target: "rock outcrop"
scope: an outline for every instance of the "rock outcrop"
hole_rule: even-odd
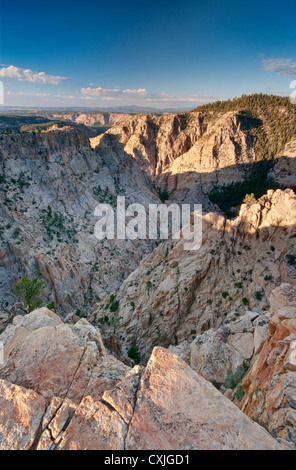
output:
[[[237,334],[230,337],[234,347],[240,347],[239,357],[247,359],[255,345],[255,337],[247,352],[244,344],[256,326],[256,350],[259,350],[264,339],[264,314],[269,308],[269,297],[272,290],[283,281],[296,285],[296,273],[294,259],[296,220],[296,200],[293,190],[278,191],[270,191],[252,206],[242,205],[240,216],[233,220],[227,220],[217,214],[209,213],[203,216],[203,239],[201,248],[196,251],[184,251],[184,240],[162,243],[152,253],[145,257],[138,267],[122,285],[116,297],[119,302],[115,332],[122,345],[122,349],[126,354],[131,346],[137,347],[143,360],[147,360],[154,345],[161,345],[165,347],[186,345],[211,328],[227,327],[234,328],[233,323],[249,311],[256,312],[261,315],[262,325],[241,326]],[[104,320],[109,299],[107,298],[95,306],[93,313],[88,318],[103,322],[102,329],[105,337],[109,339],[114,336],[114,327],[107,324]],[[227,354],[232,355],[232,346]]]
[[[0,235],[0,289],[1,303],[13,305],[16,299],[12,294],[13,284],[24,275],[30,277],[41,276],[45,284],[44,297],[59,306],[60,313],[74,313],[81,310],[88,311],[95,302],[118,289],[125,277],[136,268],[141,258],[153,249],[153,245],[149,241],[99,240],[94,236],[94,228],[98,218],[94,216],[95,207],[100,203],[107,203],[114,207],[117,195],[125,195],[127,205],[136,202],[144,204],[157,203],[159,199],[150,182],[134,160],[129,156],[101,155],[91,150],[88,137],[82,132],[74,129],[35,133],[0,134],[0,218],[1,224]]]
[[[157,115],[149,114],[134,115],[105,113],[66,113],[48,117],[69,119],[71,125],[45,123],[44,127],[19,130],[21,122],[16,118],[14,130],[0,131],[0,323],[0,375],[0,449],[276,449],[283,448],[279,441],[292,448],[296,442],[295,360],[296,348],[296,256],[295,135],[295,110],[275,99],[276,110],[263,109],[266,96],[240,100],[245,105],[256,104],[256,111],[239,110],[233,102],[185,113]],[[202,204],[203,241],[198,251],[186,251],[183,240],[172,241],[97,239],[94,232],[96,222],[95,207],[101,202],[116,209],[116,197],[125,195],[127,205],[138,202],[145,207],[162,202]],[[229,220],[222,216],[220,208],[213,203],[213,188],[256,178],[258,158],[276,158],[265,167],[264,187],[290,187],[285,190],[270,190],[260,198],[249,197],[250,204],[235,205],[239,217]],[[42,298],[56,313],[44,307],[31,313],[13,296],[13,285],[24,275],[41,278],[44,283]],[[90,132],[100,133],[112,125],[104,134],[89,139]],[[266,428],[271,434],[252,421],[250,417]],[[226,187],[218,195],[225,197]]]
[[[1,225],[0,256],[0,294],[4,303],[13,304],[12,286],[23,274],[32,277],[41,274],[45,282],[45,295],[49,302],[55,302],[61,312],[68,314],[83,310],[89,312],[93,304],[116,291],[131,272],[135,270],[144,256],[152,251],[156,244],[138,241],[128,242],[106,240],[100,243],[94,238],[94,209],[98,203],[108,203],[114,207],[117,195],[125,195],[127,203],[142,203],[145,207],[168,197],[171,202],[201,203],[205,213],[212,212],[221,213],[218,207],[209,201],[208,193],[215,186],[243,180],[257,157],[252,133],[258,124],[241,111],[217,112],[203,110],[186,113],[161,115],[143,114],[137,115],[93,113],[66,113],[65,118],[90,125],[115,125],[106,132],[90,140],[85,132],[68,126],[61,129],[52,127],[40,132],[4,133],[0,134],[0,221]],[[293,138],[285,146],[272,171],[272,175],[279,184],[293,185],[295,144]]]
[[[43,308],[21,318],[16,317],[12,326],[0,336],[6,347],[4,362],[0,369],[0,449],[77,450],[97,449],[105,450],[166,449],[170,450],[209,449],[286,449],[262,428],[253,422],[208,382],[196,373],[178,357],[164,348],[154,348],[145,370],[137,365],[132,370],[109,355],[102,344],[99,331],[84,320],[73,326],[66,325],[52,312]]]
[[[242,385],[245,395],[240,406],[243,411],[268,429],[272,434],[296,444],[296,316],[296,287],[284,282],[272,292],[270,302],[272,315],[269,323],[267,340],[254,364],[244,379]]]
[[[121,144],[122,151],[132,156],[149,175],[155,178],[156,185],[167,188],[172,198],[179,199],[184,198],[190,190],[197,186],[206,191],[217,183],[223,184],[242,179],[245,173],[245,164],[256,161],[251,139],[244,127],[244,117],[236,112],[230,112],[223,115],[219,114],[199,112],[191,112],[182,114],[161,116],[143,115],[132,116],[120,126],[115,126],[103,135],[91,139],[91,146],[99,151],[103,150],[113,152],[116,145]]]
[[[46,113],[46,115],[52,119],[64,119],[78,124],[82,124],[86,126],[92,127],[96,127],[111,126],[120,124],[126,121],[130,117],[130,113],[97,112],[85,112],[63,113]]]

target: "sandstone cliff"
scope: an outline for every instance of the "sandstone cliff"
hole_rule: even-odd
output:
[[[232,323],[250,310],[264,314],[269,308],[269,297],[272,289],[282,282],[296,283],[296,273],[294,260],[296,219],[296,200],[293,190],[267,192],[268,193],[251,206],[243,205],[239,217],[233,220],[228,220],[214,213],[209,213],[203,216],[203,237],[201,249],[194,251],[184,251],[184,240],[162,243],[143,259],[139,266],[122,285],[117,294],[119,308],[115,315],[115,326],[110,326],[104,320],[109,299],[105,299],[96,305],[90,319],[101,322],[106,339],[111,341],[115,334],[120,340],[125,354],[133,344],[137,347],[143,360],[147,360],[154,345],[161,345],[168,347],[182,344],[189,354],[189,344],[199,335],[211,328],[217,328],[226,323]]]
[[[64,119],[79,124],[83,124],[86,126],[97,127],[101,127],[109,125],[117,125],[127,120],[131,115],[127,113],[99,112],[85,112],[63,113],[59,113],[47,113],[47,116],[53,119]]]
[[[296,287],[289,284],[283,283],[273,291],[270,299],[271,307],[271,317],[268,329],[266,342],[252,367],[244,379],[242,385],[245,395],[240,406],[244,412],[266,427],[272,434],[291,441],[296,445],[296,327]]]
[[[74,113],[63,118],[90,126],[115,124],[112,129],[90,140],[85,132],[70,126],[54,126],[38,133],[4,133],[0,135],[0,339],[4,344],[5,363],[0,367],[0,403],[5,413],[0,416],[1,448],[76,449],[92,448],[129,449],[279,448],[279,444],[244,415],[235,405],[266,428],[275,437],[291,447],[295,444],[295,368],[291,360],[295,338],[295,310],[296,262],[295,258],[296,198],[292,189],[270,190],[253,204],[243,204],[236,219],[226,219],[217,205],[210,202],[208,195],[214,186],[242,182],[264,152],[275,159],[267,170],[278,186],[295,188],[295,142],[293,112],[281,106],[276,110],[283,122],[282,136],[276,126],[275,111],[268,120],[263,111],[254,115],[239,109],[215,109],[204,109],[171,115],[94,115]],[[117,195],[125,195],[127,204],[138,202],[145,206],[162,201],[203,203],[203,242],[199,251],[185,251],[183,241],[98,241],[94,235],[94,209],[98,203],[107,203],[114,207]],[[13,284],[25,274],[45,281],[43,296],[45,304],[54,301],[58,315],[44,308],[22,317],[17,314],[22,311],[11,291]],[[142,364],[133,367],[133,359]]]
[[[90,139],[92,147],[99,149],[108,147],[111,151],[115,141],[119,142],[126,153],[133,156],[142,168],[156,179],[157,184],[167,187],[170,194],[173,190],[200,185],[205,189],[217,182],[225,184],[243,177],[245,168],[238,165],[256,161],[256,157],[252,147],[252,140],[244,128],[243,122],[244,118],[237,111],[218,116],[212,113],[193,112],[177,115],[167,115],[159,117],[148,115],[133,116],[120,126],[115,126],[103,135]],[[182,177],[178,182],[178,175],[185,175],[189,173],[188,177]],[[218,171],[229,167],[228,172]],[[155,178],[160,174],[162,178]]]
[[[0,259],[0,288],[1,302],[13,304],[15,299],[11,296],[11,289],[16,280],[24,274],[32,277],[41,275],[45,281],[45,294],[48,300],[59,304],[61,312],[74,312],[91,305],[107,293],[116,290],[128,273],[135,269],[143,255],[152,250],[149,242],[99,241],[94,237],[94,227],[97,219],[94,215],[94,210],[98,203],[104,202],[115,206],[117,195],[125,195],[127,203],[138,202],[145,204],[159,201],[158,197],[146,176],[131,157],[116,155],[101,155],[91,150],[87,135],[76,129],[64,129],[38,133],[4,134],[0,135],[0,164],[1,168],[0,191],[0,218],[1,222]]]

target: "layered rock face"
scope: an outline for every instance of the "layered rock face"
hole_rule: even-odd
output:
[[[178,201],[200,199],[202,193],[207,193],[216,185],[229,184],[233,182],[242,181],[248,173],[248,165],[257,161],[252,130],[258,125],[256,120],[252,120],[246,115],[237,111],[230,111],[226,113],[208,112],[203,111],[161,116],[145,115],[132,116],[122,124],[114,127],[101,136],[90,139],[92,147],[99,151],[114,152],[115,145],[118,152],[118,143],[121,143],[121,151],[133,157],[139,164],[153,179],[157,187],[168,192],[170,199]],[[295,185],[295,142],[293,138],[277,158],[275,165],[270,175],[279,184],[284,186]]]
[[[0,342],[4,344],[4,363],[0,367],[0,415],[0,449],[235,449],[280,448],[279,443],[242,413],[235,405],[285,443],[295,444],[295,367],[294,363],[296,262],[295,255],[296,219],[296,196],[292,189],[269,191],[253,205],[242,205],[237,219],[227,220],[206,196],[214,185],[241,181],[257,158],[252,135],[253,123],[243,113],[201,111],[172,115],[106,116],[72,115],[68,119],[91,126],[117,124],[103,135],[89,140],[85,133],[76,129],[54,127],[42,133],[0,134],[0,277]],[[110,204],[114,209],[117,195],[125,195],[127,204],[140,203],[146,207],[169,197],[169,202],[203,203],[203,240],[199,251],[185,251],[183,240],[158,243],[146,240],[96,240],[94,209],[98,203]],[[24,275],[41,277],[45,284],[43,295],[47,303],[55,301],[59,315],[44,308],[20,317],[11,288]],[[295,139],[291,139],[274,165],[271,175],[282,186],[295,186]],[[142,364],[133,367],[133,357]]]
[[[144,204],[160,201],[147,178],[132,157],[116,155],[101,155],[91,150],[88,137],[82,131],[66,129],[39,133],[5,134],[0,135],[0,163],[1,169],[0,192],[0,218],[1,222],[0,259],[0,288],[1,302],[13,304],[15,299],[11,294],[11,289],[16,280],[25,274],[30,277],[41,276],[45,282],[45,294],[49,301],[53,301],[60,306],[60,312],[67,313],[89,308],[94,302],[117,289],[124,278],[136,268],[141,258],[153,248],[149,241],[97,240],[94,235],[94,228],[98,218],[94,216],[95,207],[100,203],[106,203],[115,208],[117,195],[125,195],[127,204],[137,202]]]
[[[132,156],[146,172],[155,177],[156,184],[163,188],[167,188],[172,198],[178,198],[186,196],[188,191],[198,185],[208,191],[216,182],[221,184],[239,180],[245,175],[245,164],[256,161],[256,157],[252,147],[252,140],[245,128],[244,117],[236,112],[231,112],[217,115],[213,113],[192,112],[176,115],[167,115],[159,117],[150,115],[131,116],[123,125],[114,127],[101,136],[91,139],[91,145],[99,150],[107,147],[111,152],[115,141],[120,142],[123,151]]]
[[[232,335],[233,341],[237,340],[243,348],[257,322],[264,329],[264,313],[268,311],[270,293],[281,281],[296,285],[296,273],[294,260],[296,219],[296,200],[293,190],[278,191],[270,191],[252,206],[243,205],[239,217],[233,220],[228,220],[214,213],[203,215],[203,238],[201,248],[196,251],[184,251],[184,240],[163,243],[143,259],[139,266],[122,285],[117,294],[119,304],[115,332],[122,345],[122,350],[126,353],[132,345],[137,347],[143,360],[147,360],[153,347],[157,345],[178,347],[189,363],[190,345],[195,338],[211,328],[217,328],[230,325],[234,334],[235,322],[249,311],[259,312],[237,327],[237,336]],[[114,327],[110,327],[104,320],[109,299],[108,298],[97,304],[89,318],[104,323],[102,327],[105,337],[111,339],[114,335]],[[244,359],[251,359],[253,346],[245,347]],[[229,355],[235,358],[230,347]],[[227,373],[227,367],[223,373]]]
[[[54,449],[58,450],[119,449],[135,450],[140,449],[163,450],[196,449],[286,449],[262,428],[253,422],[225,397],[174,354],[163,348],[154,348],[145,370],[137,365],[132,369],[119,362],[107,352],[102,343],[99,331],[83,319],[74,325],[65,325],[58,316],[45,307],[23,317],[15,317],[12,324],[0,337],[5,346],[4,362],[0,368],[0,450]]]
[[[106,241],[100,244],[93,235],[95,223],[94,210],[99,201],[115,205],[116,195],[125,195],[127,204],[134,202],[144,204],[159,203],[162,193],[169,194],[170,202],[202,203],[204,212],[220,212],[217,206],[211,204],[206,194],[214,185],[242,180],[248,170],[248,164],[256,161],[252,138],[249,133],[252,122],[239,112],[216,113],[204,111],[162,116],[146,115],[129,116],[113,114],[108,117],[117,125],[101,136],[91,139],[91,147],[86,134],[76,129],[58,129],[40,133],[4,134],[0,135],[1,163],[0,198],[1,243],[0,248],[0,293],[4,302],[11,304],[15,301],[10,289],[18,278],[25,274],[30,277],[41,275],[45,280],[45,293],[48,300],[58,304],[61,312],[73,312],[84,309],[88,310],[95,303],[118,289],[123,281],[138,265],[143,256],[152,251],[154,243],[134,241]],[[292,165],[295,147],[293,141],[286,145],[283,158],[277,161],[273,171],[274,178],[279,182],[292,184],[294,172]]]
[[[83,124],[86,126],[96,126],[117,125],[122,123],[126,121],[131,115],[127,113],[119,113],[105,112],[107,113],[100,112],[96,113],[92,112],[77,112],[75,113],[47,113],[48,117],[52,119],[64,119],[79,124]]]
[[[283,156],[276,161],[273,169],[271,173],[271,176],[279,185],[287,187],[291,186],[295,188],[296,158],[296,139],[292,139],[289,143],[287,143],[283,152]]]
[[[290,284],[284,283],[272,291],[271,300],[271,316],[267,336],[267,340],[252,367],[244,379],[242,385],[245,395],[239,407],[248,415],[252,417],[267,428],[271,433],[296,444],[296,342],[296,287]]]

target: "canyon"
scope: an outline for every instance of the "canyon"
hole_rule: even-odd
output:
[[[296,337],[296,194],[296,121],[294,109],[283,98],[254,96],[229,103],[205,106],[189,112],[173,114],[148,114],[68,112],[48,115],[46,128],[1,130],[0,139],[0,341],[4,347],[4,360],[0,368],[0,449],[292,449],[296,447],[296,367],[293,354]],[[96,205],[103,203],[115,208],[117,196],[125,196],[127,204],[202,204],[202,246],[196,251],[184,251],[184,240],[98,240],[94,235]],[[44,306],[31,312],[14,295],[13,286],[24,276],[43,280],[42,298]],[[239,185],[255,193],[249,202],[237,197]],[[106,126],[104,132],[94,136],[76,124],[91,128]]]

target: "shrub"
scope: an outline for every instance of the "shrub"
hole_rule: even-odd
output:
[[[244,390],[243,389],[241,384],[240,383],[237,387],[236,391],[235,392],[234,397],[239,401],[241,401],[245,394]]]
[[[243,299],[242,297],[242,302],[245,306],[246,305],[250,302],[249,301],[245,296]]]
[[[241,400],[243,396],[242,394],[243,392],[241,385],[242,380],[246,374],[249,368],[248,364],[246,363],[242,363],[244,364],[239,365],[236,370],[234,374],[233,374],[232,370],[229,370],[226,379],[225,383],[225,387],[234,390],[236,387],[236,392],[235,394],[236,398],[240,399]]]
[[[128,357],[133,360],[134,360],[135,364],[139,364],[141,359],[140,356],[140,354],[136,346],[131,346],[131,347],[128,351]]]
[[[255,293],[255,296],[254,296],[257,301],[261,301],[263,298],[263,293],[258,291],[258,292]]]
[[[49,309],[50,310],[54,310],[55,308],[55,302],[53,301],[51,302],[47,305],[48,310]]]
[[[43,304],[41,297],[39,297],[41,291],[43,287],[43,281],[41,281],[36,278],[32,279],[32,280],[25,276],[19,281],[15,284],[14,289],[14,293],[16,296],[21,298],[24,303],[28,308],[30,312],[37,308],[42,306]]]
[[[234,389],[235,387],[234,376],[232,370],[229,370],[227,374],[226,380],[225,383],[225,387],[229,389]]]
[[[119,300],[115,300],[110,306],[109,308],[111,312],[114,312],[118,310],[119,306]]]
[[[159,187],[158,192],[159,198],[163,204],[166,200],[170,199],[169,198],[169,194],[167,190],[168,189],[161,190]]]
[[[296,265],[296,256],[291,254],[287,254],[286,257],[286,258],[288,262],[288,264],[292,265]]]
[[[252,194],[246,194],[245,198],[243,199],[243,203],[245,204],[252,205],[256,203],[256,199],[254,195],[254,193],[250,193]]]
[[[109,301],[111,303],[113,303],[116,297],[114,294],[111,294]]]

